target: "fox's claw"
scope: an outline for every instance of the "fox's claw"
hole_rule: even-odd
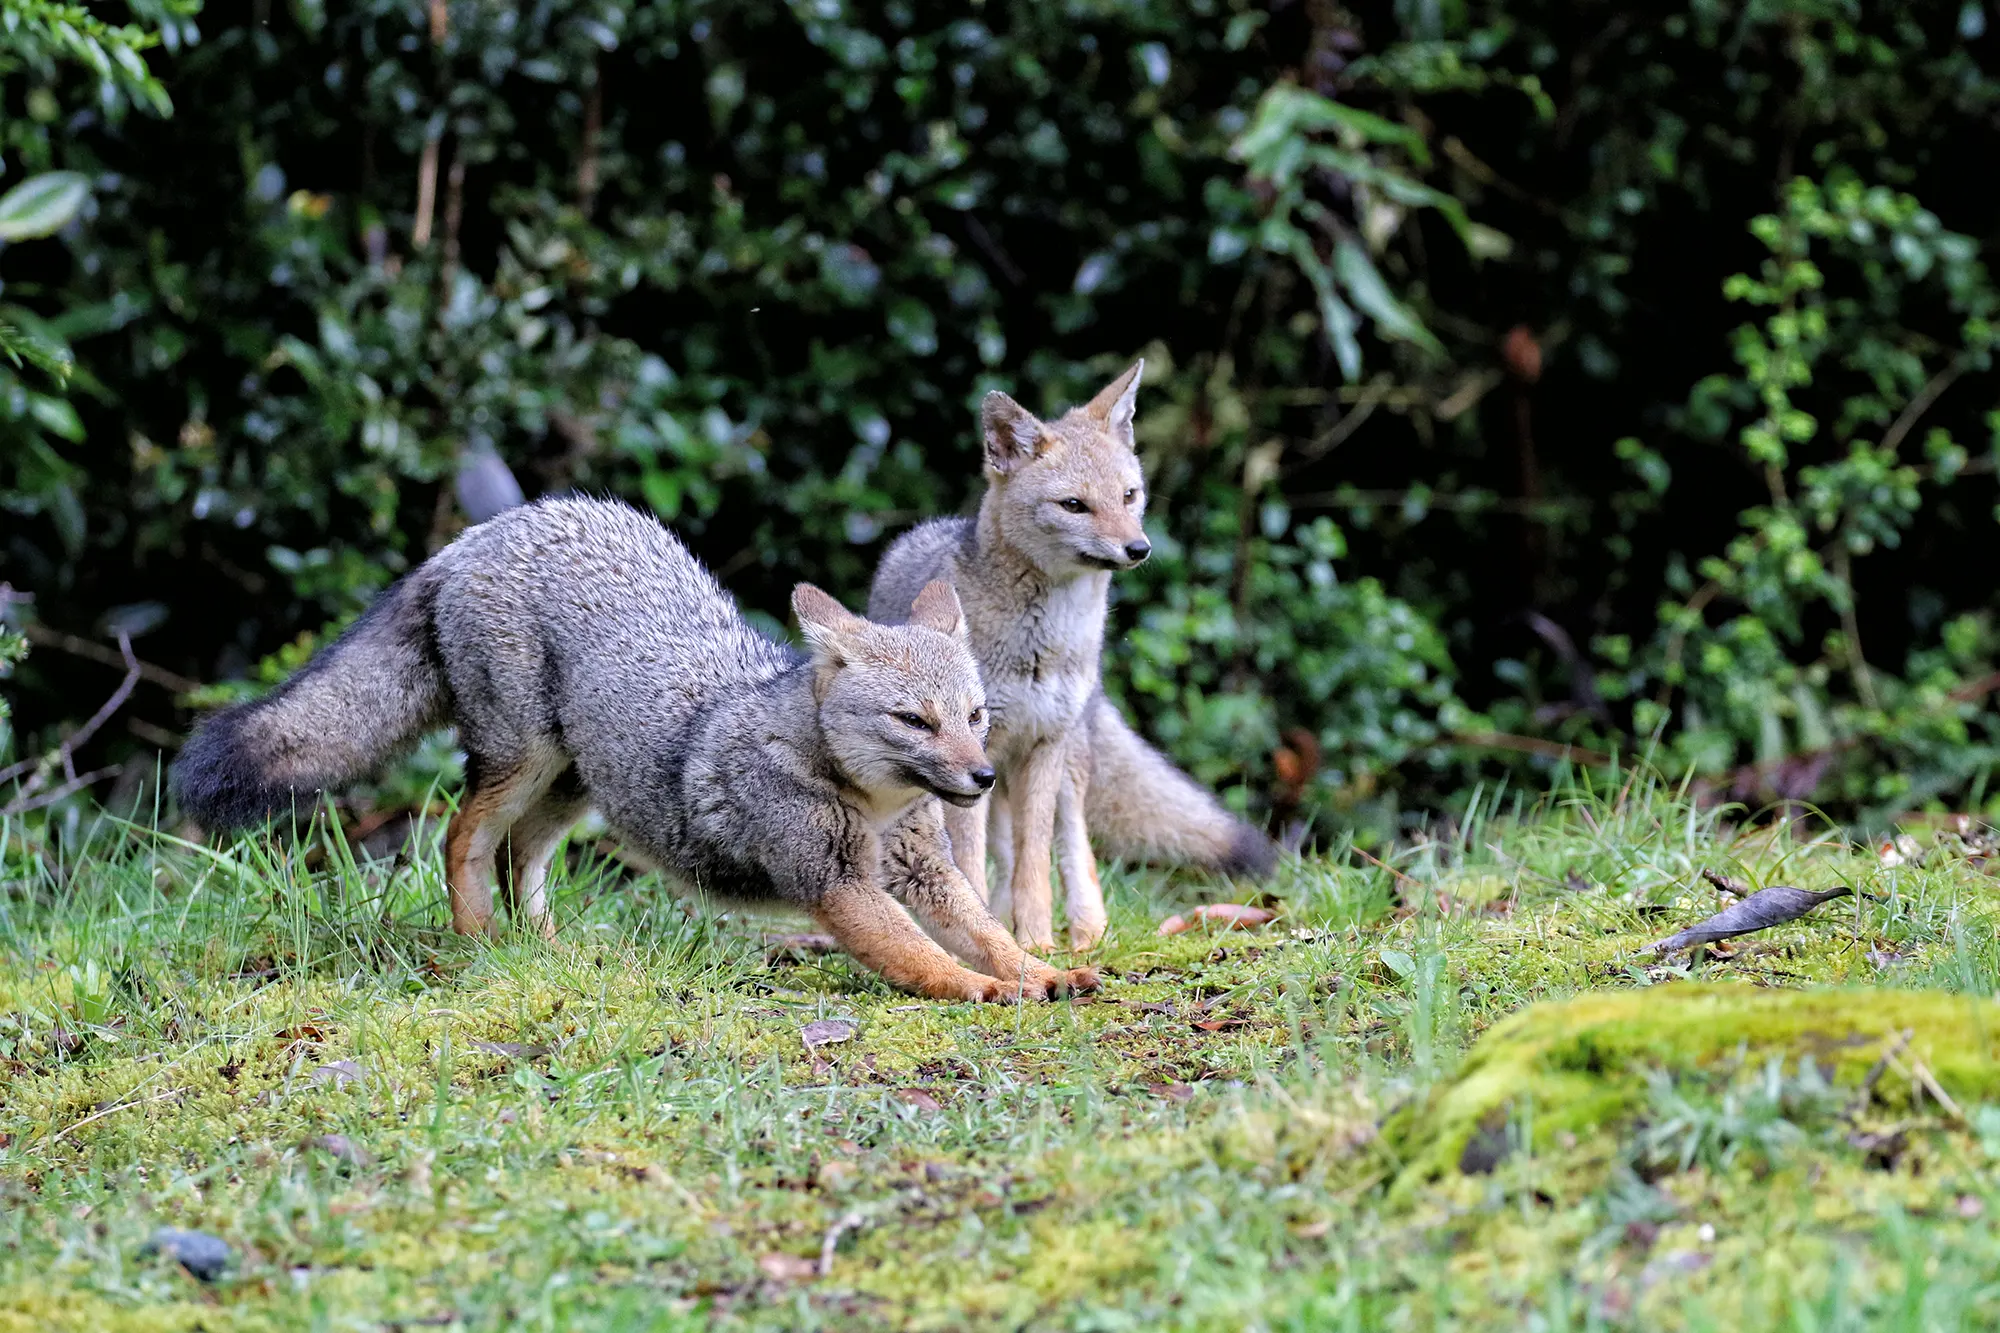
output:
[[[1095,991],[1102,985],[1095,970],[1087,967],[1068,970],[1061,970],[1044,967],[1023,978],[1020,989],[1020,997],[1024,1000],[1052,1000]]]
[[[1058,996],[1066,994],[1089,994],[1101,988],[1101,981],[1095,969],[1087,966],[1056,973],[1057,981],[1052,988],[1052,994]]]

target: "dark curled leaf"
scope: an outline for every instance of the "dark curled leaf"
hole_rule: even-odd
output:
[[[1834,898],[1850,896],[1853,891],[1845,886],[1823,891],[1809,891],[1787,886],[1774,886],[1754,893],[1713,916],[1648,947],[1647,952],[1664,954],[1767,929],[1798,919],[1819,905]]]

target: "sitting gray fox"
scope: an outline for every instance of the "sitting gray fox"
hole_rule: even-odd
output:
[[[1266,836],[1228,813],[1212,796],[1137,736],[1102,691],[1100,666],[1111,572],[1138,566],[1152,549],[1141,528],[1146,496],[1132,428],[1142,360],[1084,404],[1045,424],[1002,392],[988,393],[982,407],[986,489],[976,517],[924,522],[897,540],[883,557],[872,586],[868,614],[881,623],[909,618],[921,591],[941,579],[954,586],[964,609],[993,714],[989,746],[1000,776],[991,800],[991,831],[999,875],[989,905],[1029,948],[1053,947],[1051,843],[1061,866],[1071,948],[1088,949],[1102,937],[1107,920],[1089,836],[1115,856],[1264,877],[1275,865],[1278,851]],[[985,899],[988,811],[954,808],[945,818],[956,864]]]
[[[1058,971],[1023,953],[951,864],[938,801],[973,805],[995,779],[984,753],[985,699],[956,596],[942,583],[921,591],[904,626],[871,625],[810,584],[798,585],[791,601],[811,650],[803,657],[757,633],[706,570],[654,519],[621,504],[568,497],[513,510],[471,529],[385,593],[345,634],[267,697],[220,712],[193,735],[172,772],[181,809],[211,829],[247,826],[375,771],[431,729],[453,723],[467,755],[467,787],[446,838],[447,875],[454,930],[493,933],[492,879],[502,853],[514,909],[547,935],[553,928],[544,883],[558,839],[594,805],[620,835],[698,888],[726,897],[780,899],[812,913],[851,955],[896,985],[930,998],[1000,1001],[1095,989],[1094,971]],[[934,938],[982,970],[961,967]]]

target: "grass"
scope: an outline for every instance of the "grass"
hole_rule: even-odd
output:
[[[1911,866],[1787,825],[1735,832],[1647,783],[1474,812],[1377,867],[1343,851],[1284,869],[1279,922],[1259,931],[1157,937],[1156,922],[1214,889],[1156,873],[1111,873],[1106,991],[1092,1002],[1011,1008],[919,1004],[839,957],[768,950],[766,936],[800,926],[713,910],[580,849],[560,875],[561,940],[473,944],[448,935],[436,852],[371,863],[332,835],[207,850],[113,821],[73,825],[58,844],[0,835],[0,1329],[1372,1328],[1981,1329],[2000,1321],[2000,1073],[1986,1027],[2000,970],[2000,885],[1950,837]],[[1652,959],[1641,946],[1721,907],[1700,867],[1763,883],[1863,889],[1792,923],[1691,958]],[[163,1223],[223,1237],[235,1263],[209,1285],[144,1246]],[[820,1019],[849,1019],[851,1038],[809,1048],[802,1029]]]

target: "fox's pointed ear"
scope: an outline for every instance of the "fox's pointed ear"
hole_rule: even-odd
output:
[[[1134,444],[1133,425],[1136,409],[1136,398],[1145,362],[1140,359],[1096,395],[1083,409],[1086,414],[1130,447]]]
[[[981,410],[985,463],[990,471],[1003,474],[1043,453],[1047,446],[1047,433],[1042,422],[1003,392],[995,390],[985,396]]]
[[[848,647],[865,622],[845,609],[835,598],[812,584],[800,583],[792,590],[792,608],[815,658],[837,662],[845,659]]]
[[[953,586],[944,580],[933,580],[925,585],[913,602],[909,623],[963,639],[967,633],[961,604]]]

